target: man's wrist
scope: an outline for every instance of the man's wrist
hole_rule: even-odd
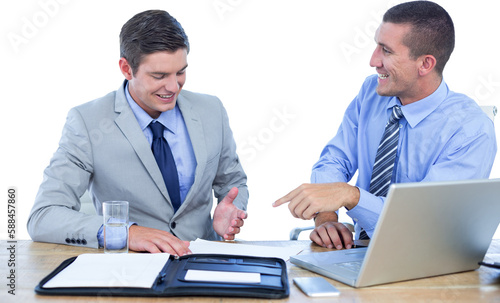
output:
[[[327,222],[338,222],[338,216],[336,212],[320,212],[315,218],[315,226],[317,227]]]
[[[344,205],[344,206],[347,210],[351,210],[352,209],[356,206],[358,205],[360,198],[360,191],[358,187],[349,185],[350,187],[350,193],[348,196],[347,200]]]
[[[104,246],[104,224],[103,224],[98,231],[97,236],[99,248],[105,247]],[[135,222],[129,222],[128,228],[130,229],[130,227],[138,224]]]

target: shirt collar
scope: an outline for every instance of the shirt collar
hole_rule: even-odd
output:
[[[125,86],[125,94],[127,101],[133,112],[143,132],[149,125],[153,120],[157,121],[161,123],[171,132],[175,134],[177,130],[177,121],[180,116],[180,112],[177,103],[173,110],[162,112],[158,118],[154,119],[139,106],[130,95],[128,87],[128,80]]]
[[[434,111],[444,100],[448,94],[448,88],[444,80],[442,80],[438,88],[430,95],[420,100],[407,105],[401,107],[404,117],[412,129],[417,125]],[[389,107],[396,105],[401,105],[401,104],[398,98],[394,97],[389,103]]]

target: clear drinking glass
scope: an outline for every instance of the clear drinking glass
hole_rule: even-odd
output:
[[[129,203],[126,201],[107,201],[102,204],[103,209],[104,227],[104,253],[128,253],[129,241],[128,224],[129,226]]]

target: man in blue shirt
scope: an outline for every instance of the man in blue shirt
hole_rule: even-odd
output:
[[[397,143],[397,151],[390,178],[392,183],[488,178],[497,151],[493,123],[473,100],[466,96],[451,91],[443,79],[443,69],[454,48],[454,25],[448,13],[437,4],[427,1],[415,1],[398,5],[386,11],[382,23],[375,34],[376,48],[369,63],[378,73],[366,79],[359,93],[348,107],[337,134],[325,147],[318,162],[313,167],[311,179],[312,184],[303,184],[275,202],[274,207],[289,202],[289,209],[295,217],[305,219],[315,218],[315,228],[310,236],[311,240],[322,246],[330,248],[351,248],[353,244],[352,233],[342,224],[338,222],[337,210],[344,206],[355,224],[357,237],[363,236],[371,237],[385,201],[385,196],[369,192],[377,152],[384,130],[395,105],[399,106],[403,116],[399,121],[399,139]],[[358,171],[356,186],[347,184]]]

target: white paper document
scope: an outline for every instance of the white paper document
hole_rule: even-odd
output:
[[[75,261],[46,283],[43,288],[70,287],[128,287],[151,288],[159,273],[167,262],[170,255],[166,253],[161,253],[157,254],[83,254],[77,257]]]
[[[191,241],[189,248],[194,254],[225,254],[249,256],[266,257],[275,257],[283,259],[284,261],[288,261],[290,257],[296,255],[304,249],[304,247],[287,247],[267,246],[246,244],[242,244],[227,242],[217,242],[198,239],[195,241]]]
[[[235,283],[261,283],[261,278],[260,273],[237,272],[223,271],[195,270],[191,269],[187,271],[184,279],[188,281],[207,282]]]

